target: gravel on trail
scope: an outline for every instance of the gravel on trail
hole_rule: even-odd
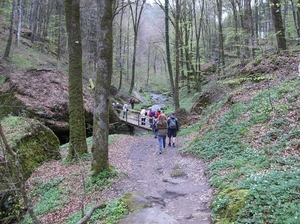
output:
[[[151,208],[146,208],[137,213],[131,214],[124,218],[120,223],[130,223],[134,224],[143,223],[158,223],[165,224],[178,223],[183,224],[187,223],[200,224],[208,224],[212,223],[210,211],[209,207],[211,202],[212,194],[212,190],[205,175],[206,164],[201,160],[188,156],[180,154],[177,149],[184,146],[184,139],[177,138],[179,145],[169,147],[167,144],[161,155],[159,154],[158,145],[158,140],[152,136],[135,137],[129,136],[127,142],[124,138],[125,145],[120,153],[126,162],[126,168],[123,166],[120,170],[126,170],[126,177],[119,181],[117,184],[113,185],[109,191],[110,196],[114,195],[115,197],[123,195],[130,192],[135,192],[151,204]]]

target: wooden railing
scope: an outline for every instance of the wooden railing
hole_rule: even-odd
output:
[[[129,109],[124,115],[124,111],[119,109],[115,109],[119,112],[120,111],[119,115],[120,119],[127,123],[127,124],[142,128],[148,130],[152,130],[151,126],[150,128],[150,123],[149,121],[151,118],[147,116],[143,115],[140,114],[140,111],[135,110],[131,109]],[[142,125],[141,118],[145,118],[145,125]]]

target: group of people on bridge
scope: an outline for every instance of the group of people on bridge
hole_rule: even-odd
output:
[[[168,146],[171,147],[171,146],[176,147],[176,141],[177,133],[179,129],[179,123],[177,118],[174,112],[171,112],[169,116],[167,116],[163,113],[161,109],[154,110],[153,111],[151,107],[147,110],[142,107],[140,113],[141,125],[145,125],[149,124],[154,133],[154,138],[158,139],[159,154],[161,154],[163,150],[166,146],[166,138],[168,135]],[[121,115],[123,119],[127,116],[127,112],[129,111],[128,104],[124,103],[123,107],[118,103],[112,103],[117,112]],[[133,111],[134,108],[135,98],[131,98],[129,102]],[[121,111],[123,112],[122,115]]]
[[[149,123],[154,133],[154,138],[158,138],[159,154],[161,154],[163,150],[166,146],[166,138],[168,135],[168,146],[172,146],[175,147],[177,133],[179,129],[179,124],[178,120],[175,116],[175,112],[171,112],[169,116],[166,116],[159,108],[155,111],[152,110],[152,108],[149,108],[147,112],[145,108],[142,108],[140,113],[141,117],[141,123],[142,125],[146,125],[146,117],[148,117]]]

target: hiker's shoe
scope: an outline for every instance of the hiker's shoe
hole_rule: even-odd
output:
[[[154,138],[157,138],[157,136],[154,136]]]
[[[169,141],[168,146],[171,146],[171,143]]]
[[[173,143],[173,147],[175,147],[175,143]]]

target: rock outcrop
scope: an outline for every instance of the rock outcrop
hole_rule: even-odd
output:
[[[40,164],[53,159],[60,159],[61,157],[59,150],[60,141],[52,131],[52,130],[36,120],[23,117],[14,117],[13,116],[2,119],[1,125],[4,135],[1,135],[0,145],[2,149],[0,153],[0,206],[1,210],[0,217],[0,223],[12,223],[12,220],[17,220],[17,218],[22,212],[21,208],[19,205],[22,186],[26,180]],[[9,153],[9,147],[15,154]],[[8,145],[4,144],[4,139],[5,139]],[[9,219],[9,222],[4,221]]]
[[[4,114],[10,114],[18,116],[23,115],[27,117],[38,119],[55,132],[64,131],[68,130],[69,109],[68,96],[68,79],[67,75],[60,71],[51,69],[30,69],[32,70],[20,71],[15,71],[5,74],[3,84],[0,85],[0,94],[1,92],[0,103],[5,106],[4,108]],[[86,122],[92,124],[93,98],[93,91],[85,87],[83,90],[84,105],[86,113]]]
[[[27,179],[35,169],[37,166],[46,161],[53,159],[60,159],[61,157],[59,150],[60,145],[59,140],[52,130],[44,125],[40,122],[36,120],[23,117],[12,117],[14,116],[5,118],[1,121],[4,134],[11,149],[18,154],[19,162],[22,168],[22,174],[25,180]],[[7,153],[3,154],[1,151],[1,158],[3,158],[3,161],[1,161],[0,166],[4,164],[9,160],[14,161],[14,158],[8,157],[11,159],[5,159],[8,155]],[[3,141],[1,141],[0,145],[4,148]]]

